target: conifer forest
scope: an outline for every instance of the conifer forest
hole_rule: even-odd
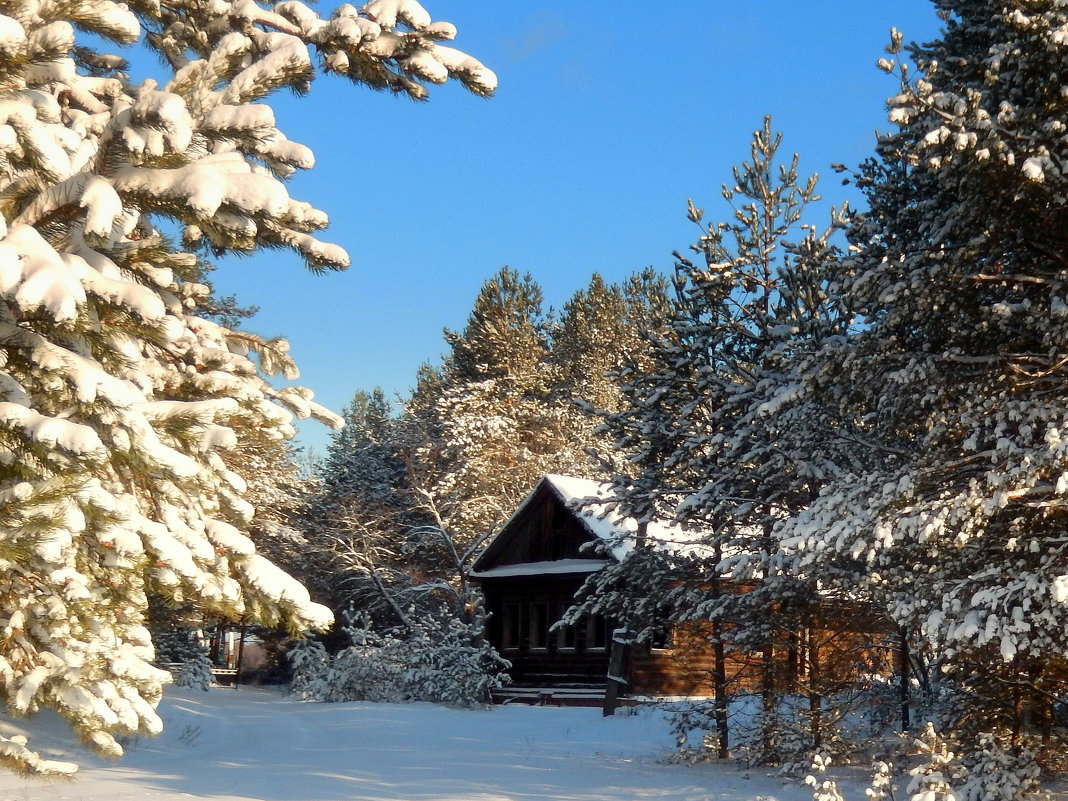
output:
[[[213,288],[212,273],[232,255],[290,250],[314,272],[346,269],[348,253],[323,237],[328,213],[291,194],[290,177],[314,166],[312,150],[284,136],[270,104],[277,91],[314,92],[322,75],[421,101],[450,81],[492,103],[498,76],[462,47],[462,33],[412,0],[381,0],[329,9],[299,0],[3,0],[0,10],[0,693],[8,718],[54,711],[100,753],[119,757],[130,737],[160,733],[163,686],[211,683],[222,633],[253,637],[268,654],[256,680],[285,682],[299,698],[485,705],[510,682],[508,656],[487,634],[487,608],[471,567],[544,475],[600,482],[592,514],[632,521],[630,533],[583,554],[605,565],[589,575],[553,631],[599,615],[639,647],[660,648],[669,629],[706,653],[709,693],[671,708],[685,760],[795,766],[878,760],[868,797],[885,798],[891,761],[910,768],[909,799],[1026,799],[1068,772],[1068,6],[1064,0],[932,0],[942,25],[933,41],[912,44],[895,30],[877,66],[888,75],[887,121],[865,161],[835,168],[861,201],[831,210],[770,116],[755,121],[747,155],[702,197],[678,198],[693,235],[660,263],[614,283],[595,273],[557,309],[547,306],[536,276],[502,265],[486,278],[461,329],[445,331],[403,396],[363,386],[339,416],[316,402],[311,390],[279,382],[297,375],[286,341],[255,335],[254,311]],[[3,765],[33,774],[73,773],[77,767],[0,730]],[[293,445],[295,421],[311,417],[335,428],[327,453],[312,460]],[[687,547],[662,547],[648,530],[682,531]],[[832,784],[810,776],[815,799],[841,798]],[[164,77],[134,79],[143,58]]]

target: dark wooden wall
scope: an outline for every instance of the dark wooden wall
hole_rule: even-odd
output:
[[[504,566],[564,559],[595,558],[595,553],[582,547],[593,540],[592,536],[566,507],[549,487],[543,485],[529,502],[521,514],[511,522],[506,537],[501,537],[500,546],[496,548],[492,546],[485,556],[479,560],[479,568]]]
[[[602,633],[599,648],[590,624],[578,624],[571,635],[548,632],[542,645],[531,641],[535,616],[529,612],[538,605],[548,611],[547,624],[555,623],[573,602],[575,594],[585,579],[585,574],[508,577],[482,580],[488,613],[487,636],[502,655],[512,663],[510,674],[516,683],[542,686],[583,683],[604,683],[608,664],[608,645]],[[505,637],[504,626],[512,622],[515,611],[521,612],[517,636]],[[512,610],[506,610],[505,605],[513,605]],[[592,625],[606,625],[595,621]]]

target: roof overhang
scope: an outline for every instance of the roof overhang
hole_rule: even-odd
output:
[[[472,570],[468,575],[472,578],[478,580],[484,579],[529,576],[561,575],[574,574],[590,574],[598,571],[608,564],[607,560],[591,559],[562,559],[562,560],[535,562],[501,566],[483,571]]]

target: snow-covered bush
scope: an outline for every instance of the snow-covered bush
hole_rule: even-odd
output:
[[[468,707],[487,702],[491,690],[502,685],[508,665],[474,627],[453,618],[444,624],[423,622],[415,624],[405,636],[392,633],[379,634],[364,626],[354,626],[348,630],[353,643],[330,658],[318,643],[305,644],[294,652],[291,658],[293,670],[292,691],[302,698],[330,702],[359,700],[382,702],[426,701]]]
[[[831,762],[830,758],[827,754],[818,753],[813,756],[810,766],[811,772],[805,776],[804,783],[813,788],[813,801],[845,801],[838,788],[835,780],[822,778]]]
[[[1027,798],[1033,798],[1040,790],[1039,781],[1040,769],[1036,762],[1034,753],[1023,747],[1007,750],[1002,747],[992,733],[984,733],[979,736],[979,742],[963,761],[967,770],[967,778],[957,790],[957,801],[1022,801]]]
[[[182,687],[194,688],[207,691],[213,682],[212,665],[211,661],[205,653],[193,657],[183,662],[175,669],[171,671],[175,686]]]
[[[962,773],[961,767],[946,741],[942,738],[929,721],[920,736],[915,739],[913,745],[922,758],[921,763],[909,771],[910,780],[906,788],[906,797],[911,801],[957,801],[951,782],[961,777]]]
[[[301,698],[308,699],[320,698],[325,691],[324,683],[330,663],[330,657],[322,643],[311,639],[302,639],[294,642],[286,653],[286,656],[292,676],[289,692]]]
[[[870,801],[894,801],[894,793],[896,786],[893,781],[892,764],[883,760],[876,760],[872,766],[872,776],[869,786],[864,793]]]

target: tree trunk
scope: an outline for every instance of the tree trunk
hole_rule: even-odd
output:
[[[908,732],[910,728],[910,662],[911,658],[907,630],[903,625],[899,630],[899,694],[901,721],[901,732]]]
[[[728,725],[729,707],[727,688],[725,649],[720,634],[720,626],[718,622],[713,626],[714,648],[714,673],[715,713],[718,741],[718,757],[722,759],[729,759],[729,729]]]
[[[776,746],[777,734],[777,696],[775,656],[773,626],[770,619],[767,623],[766,641],[762,650],[761,669],[762,716],[763,730],[763,744],[765,752],[770,754]],[[763,580],[765,584],[769,581],[771,574],[770,560],[772,549],[772,530],[773,524],[769,510],[765,510],[765,520],[763,525],[762,548],[765,562]],[[768,614],[773,615],[774,611],[769,609]]]
[[[765,752],[770,753],[775,747],[777,730],[776,675],[774,660],[774,646],[770,639],[763,648],[761,663],[761,677],[763,744]]]
[[[224,651],[223,644],[225,633],[225,622],[219,621],[216,625],[214,634],[211,641],[209,656],[213,665],[217,665],[224,664]]]
[[[1030,686],[1030,698],[1029,709],[1032,719],[1032,724],[1037,727],[1040,737],[1040,744],[1037,758],[1040,763],[1047,757],[1052,737],[1052,710],[1050,697],[1046,690],[1044,678],[1046,671],[1046,663],[1035,659],[1029,664],[1028,675],[1028,682]]]
[[[822,710],[821,679],[821,668],[818,636],[810,615],[810,624],[806,632],[807,637],[808,677],[808,692],[810,723],[810,729],[814,748],[819,749],[822,744]]]
[[[1023,695],[1019,680],[1020,676],[1019,665],[1019,657],[1013,658],[1012,667],[1013,694],[1012,697],[1012,717],[1011,736],[1010,743],[1014,748],[1019,746],[1022,732]]]
[[[723,622],[717,619],[712,622],[711,638],[713,646],[714,663],[713,667],[714,707],[718,741],[718,758],[729,759],[729,730],[728,726],[729,702],[727,691],[727,678],[725,649],[723,641]],[[717,546],[714,553],[716,568],[712,576],[710,590],[713,598],[718,601],[721,596],[722,590],[718,567],[722,557],[721,548]]]
[[[246,618],[242,616],[240,624],[238,645],[235,668],[234,685],[235,689],[240,685],[242,677],[242,662],[246,636],[247,624]]]

